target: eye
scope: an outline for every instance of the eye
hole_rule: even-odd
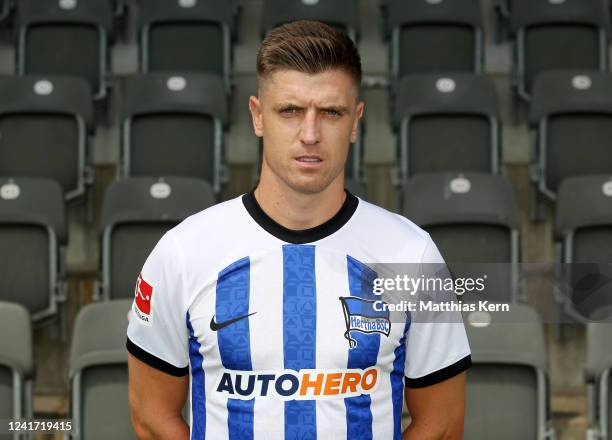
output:
[[[323,112],[328,116],[336,118],[341,116],[343,114],[339,111],[334,109],[328,109]]]
[[[280,109],[280,114],[284,116],[291,116],[297,113],[299,109],[295,107],[288,107]]]

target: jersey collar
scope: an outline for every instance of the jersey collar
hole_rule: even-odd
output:
[[[265,213],[256,200],[253,189],[252,191],[243,195],[242,201],[246,209],[252,218],[265,230],[272,235],[286,242],[294,244],[302,244],[317,241],[326,237],[337,231],[348,222],[356,210],[359,202],[358,198],[345,189],[346,195],[345,201],[340,209],[332,218],[321,224],[312,228],[301,230],[294,230],[286,228],[275,221]]]

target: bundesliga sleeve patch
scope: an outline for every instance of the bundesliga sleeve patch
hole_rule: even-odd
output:
[[[137,280],[135,290],[134,312],[139,319],[141,323],[151,326],[151,301],[153,293],[153,286],[148,283],[143,279],[142,274],[140,274]]]

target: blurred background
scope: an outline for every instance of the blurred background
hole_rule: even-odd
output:
[[[250,190],[256,185],[262,149],[252,130],[247,98],[256,92],[255,58],[262,38],[275,25],[299,19],[318,19],[341,29],[359,44],[364,74],[361,94],[367,106],[358,141],[351,148],[346,168],[347,188],[364,199],[404,215],[429,231],[447,261],[459,263],[499,263],[509,271],[508,288],[491,300],[515,303],[510,316],[465,317],[475,365],[469,372],[466,439],[612,439],[608,423],[612,406],[607,376],[612,365],[611,325],[591,322],[611,316],[612,288],[603,268],[612,261],[612,77],[609,72],[610,4],[603,0],[152,0],[0,0],[0,327],[0,418],[74,418],[86,439],[132,438],[126,390],[125,318],[144,259],[163,233],[191,214]],[[552,284],[569,286],[560,293]]]

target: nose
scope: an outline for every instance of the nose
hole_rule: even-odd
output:
[[[317,144],[320,140],[320,126],[316,111],[310,110],[306,112],[305,116],[302,121],[301,134],[301,142],[306,145],[313,145]]]

